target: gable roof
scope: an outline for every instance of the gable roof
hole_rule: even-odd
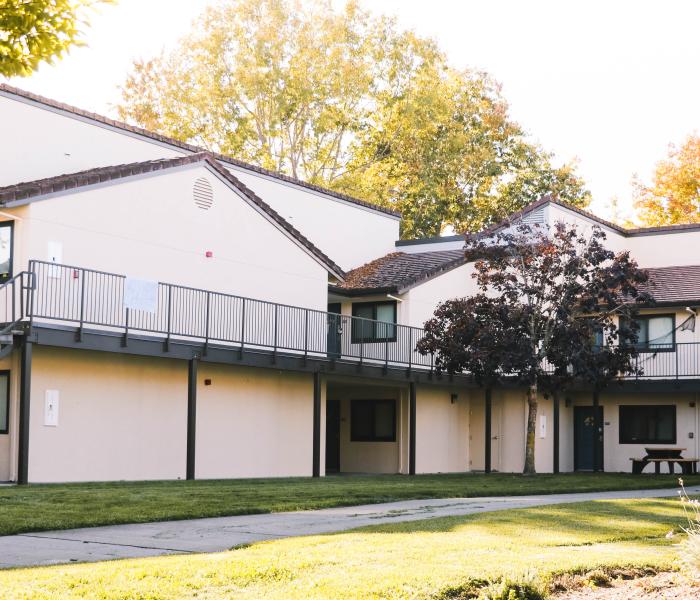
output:
[[[181,149],[193,153],[209,152],[211,156],[218,160],[239,168],[295,185],[321,194],[397,218],[401,217],[400,213],[357,198],[297,179],[293,177],[248,163],[220,153],[210,152],[206,149],[123,122],[116,120],[67,104],[2,83],[0,83],[0,94],[16,96],[35,103],[66,113],[70,116],[79,117],[110,127],[118,129]]]
[[[339,285],[331,286],[330,290],[341,295],[350,296],[368,295],[382,293],[402,293],[413,287],[466,263],[467,259],[463,249],[414,253],[394,252],[363,265],[346,273],[345,280]]]
[[[101,184],[120,179],[201,163],[207,166],[218,175],[248,203],[286,234],[299,246],[321,264],[333,275],[342,280],[346,277],[344,271],[322,251],[271,207],[220,164],[211,154],[203,152],[178,158],[151,160],[143,162],[95,168],[70,174],[66,174],[12,185],[0,188],[0,205],[9,207],[23,205],[52,195],[65,193],[75,189]]]
[[[466,239],[473,239],[492,235],[518,222],[526,215],[548,204],[553,204],[574,212],[602,226],[615,231],[625,237],[632,237],[665,233],[672,233],[693,230],[700,230],[700,223],[680,224],[662,226],[631,228],[626,228],[607,220],[603,219],[592,213],[581,208],[560,200],[552,195],[545,195],[540,199],[529,204],[519,211],[512,213],[502,220],[478,232],[465,234]]]

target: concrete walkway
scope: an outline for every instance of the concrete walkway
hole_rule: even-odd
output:
[[[676,489],[524,496],[413,500],[369,505],[305,511],[97,527],[59,531],[32,533],[0,537],[0,568],[94,561],[185,553],[194,553],[224,551],[238,545],[266,540],[343,531],[363,526],[476,513],[591,500],[672,497],[679,493]],[[689,494],[700,494],[700,485],[687,490]]]

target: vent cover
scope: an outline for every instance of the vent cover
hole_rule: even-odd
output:
[[[198,208],[205,210],[210,209],[213,204],[213,189],[211,184],[207,179],[202,177],[195,180],[193,187],[193,196],[195,204]]]
[[[522,222],[526,224],[534,224],[543,225],[545,222],[544,206],[523,216]]]

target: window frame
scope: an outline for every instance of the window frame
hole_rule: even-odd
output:
[[[6,221],[0,221],[0,228],[8,227],[10,231],[10,246],[9,250],[8,273],[7,275],[0,274],[0,283],[6,282],[12,278],[14,274],[14,245],[15,237],[14,224],[14,220],[10,220]]]
[[[635,405],[619,404],[618,427],[618,440],[620,445],[647,444],[677,444],[678,433],[677,430],[677,406],[674,404],[661,404]],[[623,434],[623,413],[627,410],[638,410],[640,409],[647,410],[654,409],[658,411],[660,409],[668,409],[672,410],[673,424],[672,428],[673,432],[672,440],[662,440],[645,438],[632,441],[626,440]]]
[[[397,321],[398,317],[397,310],[397,302],[392,300],[387,301],[353,302],[351,310],[353,319],[351,326],[351,344],[372,343],[397,342]],[[356,318],[368,319],[366,317],[360,317],[357,313],[357,309],[372,306],[372,312],[373,316],[370,320],[374,322],[372,325],[373,331],[373,336],[359,336],[356,328],[362,321],[353,320]],[[377,307],[391,305],[393,308],[393,322],[378,321],[377,316]],[[393,326],[393,335],[381,337],[377,335],[377,323],[386,323]]]
[[[651,348],[648,342],[637,342],[635,345],[636,351],[644,353],[671,352],[676,352],[676,313],[659,313],[657,314],[645,314],[637,315],[633,320],[638,322],[643,320],[648,322],[650,320],[654,318],[659,318],[670,317],[672,321],[672,327],[671,332],[672,340],[670,344],[663,346],[669,346],[667,347]],[[648,324],[647,326],[647,333],[648,331]]]
[[[396,442],[397,432],[397,403],[396,399],[383,398],[385,399],[351,399],[350,404],[350,442],[377,442],[381,443],[388,442]],[[359,436],[354,431],[354,420],[353,416],[355,407],[361,403],[364,406],[372,406],[372,412],[371,427],[374,433],[369,436]],[[390,436],[377,436],[375,431],[376,419],[376,407],[380,404],[390,404],[392,408],[392,432]]]
[[[6,413],[5,411],[6,418],[5,427],[3,428],[0,422],[0,435],[4,435],[9,434],[10,418],[10,392],[11,370],[0,370],[0,376],[6,376]]]

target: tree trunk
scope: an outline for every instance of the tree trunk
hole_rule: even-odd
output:
[[[537,385],[533,384],[528,387],[527,394],[528,410],[527,425],[526,440],[524,474],[535,474],[535,446],[536,428],[537,406]]]

